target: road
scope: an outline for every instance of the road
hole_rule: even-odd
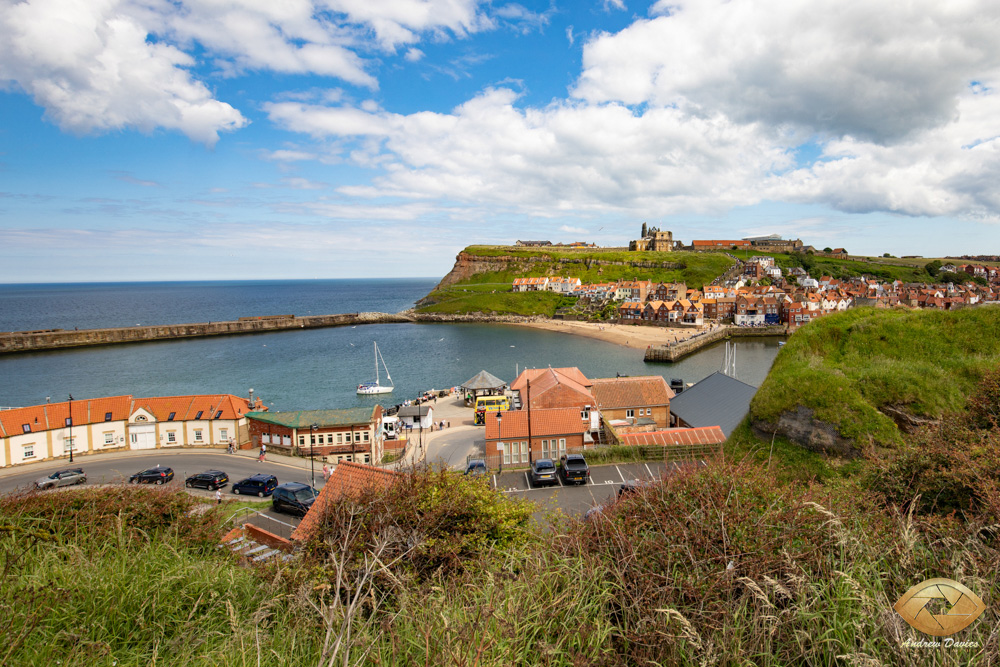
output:
[[[26,468],[7,471],[0,477],[0,493],[30,488],[36,480],[54,471],[69,468],[81,468],[87,473],[88,485],[125,483],[130,475],[150,467],[161,465],[172,467],[176,477],[165,486],[169,488],[183,488],[187,476],[215,468],[224,471],[230,476],[230,485],[223,489],[224,499],[255,500],[249,497],[233,495],[230,491],[232,483],[257,473],[268,473],[276,476],[279,483],[292,482],[310,483],[310,469],[272,461],[258,462],[255,458],[245,455],[186,450],[165,452],[161,450],[150,454],[129,452],[121,456],[109,454],[80,457],[71,465],[65,460],[30,465]],[[260,502],[262,511],[286,523],[298,524],[297,518],[271,512],[271,500],[266,499]],[[214,491],[187,489],[193,495],[206,498],[214,498]],[[316,488],[323,488],[322,471],[319,467],[316,471]]]

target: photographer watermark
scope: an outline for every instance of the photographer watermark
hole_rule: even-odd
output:
[[[909,648],[979,648],[978,641],[959,641],[948,637],[971,625],[985,610],[985,605],[981,599],[963,584],[947,578],[934,578],[920,583],[910,588],[896,603],[893,607],[907,623],[920,632],[945,639],[941,640],[905,640],[902,645]]]

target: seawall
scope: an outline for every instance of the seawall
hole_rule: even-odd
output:
[[[787,328],[781,325],[765,327],[743,327],[729,326],[700,334],[693,337],[672,345],[653,347],[646,350],[644,359],[647,361],[675,362],[707,346],[728,338],[771,336],[785,336],[789,334]]]
[[[10,332],[0,333],[0,354],[74,348],[212,336],[250,334],[296,329],[320,328],[362,324],[412,322],[416,319],[407,314],[365,313],[340,314],[297,317],[293,315],[247,317],[232,321],[95,329],[79,330],[55,330]]]

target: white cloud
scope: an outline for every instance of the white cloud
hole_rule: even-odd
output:
[[[604,0],[604,7],[605,11],[609,11],[612,9],[623,10],[627,9],[625,5],[624,0]]]
[[[576,234],[588,234],[591,232],[588,230],[580,227],[576,227],[568,225],[563,225],[559,227],[559,231]]]
[[[575,39],[573,31],[573,25],[568,25],[565,31],[566,36],[570,46],[573,46],[575,42]]]
[[[873,3],[826,0],[804,3],[781,0],[687,0],[658,3],[654,10],[668,14],[637,22],[619,33],[597,35],[584,48],[584,70],[573,94],[592,103],[618,101],[628,104],[676,105],[695,113],[722,113],[735,122],[787,126],[830,137],[848,136],[880,143],[898,142],[912,133],[949,123],[957,113],[957,98],[973,80],[994,79],[1000,65],[1000,42],[997,38],[1000,5],[992,0],[941,3],[936,0],[888,0]]]
[[[424,52],[417,48],[408,48],[404,56],[405,60],[409,62],[417,62],[421,60],[424,56]]]
[[[0,12],[0,81],[14,82],[46,110],[46,115],[64,130],[81,133],[128,128],[149,132],[159,127],[181,131],[192,139],[211,145],[217,141],[219,132],[239,129],[248,121],[230,105],[213,99],[209,90],[185,71],[193,62],[189,55],[170,45],[148,41],[148,30],[124,12],[116,0],[80,3],[69,0],[30,0],[17,4],[5,3]]]

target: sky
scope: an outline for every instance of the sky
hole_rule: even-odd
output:
[[[625,246],[646,221],[684,241],[780,234],[818,247],[845,247],[850,253],[935,256],[1000,253],[1000,4],[993,0],[658,0],[24,0],[0,0],[0,269],[0,283],[441,276],[448,270],[466,244],[543,240]]]

